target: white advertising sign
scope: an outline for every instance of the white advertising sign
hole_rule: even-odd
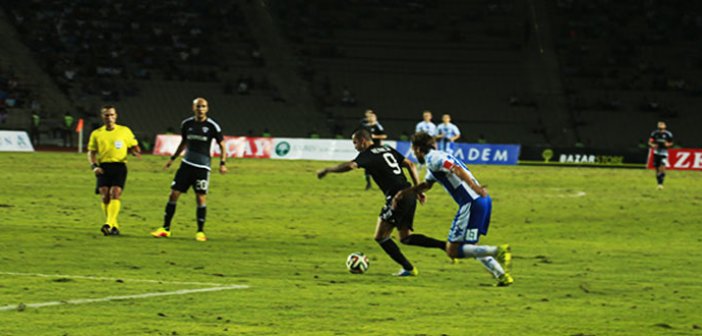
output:
[[[23,131],[0,131],[0,152],[6,151],[15,152],[33,152],[34,149],[27,133]]]
[[[270,158],[273,159],[298,160],[313,160],[336,161],[348,161],[354,159],[358,154],[353,145],[351,139],[310,139],[288,138],[273,138],[273,146]],[[383,145],[395,146],[395,141],[384,141]]]

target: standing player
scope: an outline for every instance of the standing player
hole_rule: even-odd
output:
[[[362,123],[362,128],[366,129],[371,135],[372,141],[375,146],[382,146],[382,140],[387,139],[387,135],[384,130],[384,129],[377,119],[377,115],[375,113],[372,109],[368,109],[365,113],[365,123]],[[365,176],[366,182],[366,190],[371,189],[371,181],[370,176],[366,170]]]
[[[328,167],[318,171],[317,175],[321,180],[328,173],[341,173],[350,171],[357,168],[364,168],[373,178],[386,197],[386,203],[380,212],[375,231],[375,240],[390,257],[403,267],[395,276],[417,276],[418,270],[405,257],[391,237],[392,229],[397,228],[402,244],[444,249],[446,242],[437,240],[421,234],[412,234],[414,216],[417,198],[423,204],[426,195],[419,193],[414,197],[407,197],[397,204],[395,208],[391,209],[390,205],[393,195],[401,190],[411,186],[404,174],[402,168],[407,169],[414,184],[418,183],[417,173],[413,163],[392,148],[374,145],[369,132],[365,128],[355,132],[352,139],[355,148],[359,153],[355,159],[332,167]]]
[[[117,114],[114,106],[106,105],[101,110],[101,116],[105,125],[91,132],[88,144],[88,160],[97,179],[97,192],[101,197],[101,206],[106,218],[106,222],[101,228],[101,232],[105,235],[120,235],[119,226],[117,220],[121,207],[121,195],[125,186],[127,175],[127,169],[126,165],[128,152],[140,158],[140,149],[135,136],[128,127],[116,124]]]
[[[186,118],[181,125],[181,141],[175,152],[166,163],[164,169],[168,169],[187,145],[187,151],[171,185],[171,190],[168,202],[165,209],[164,222],[163,227],[150,233],[155,237],[171,237],[171,221],[175,213],[177,201],[180,195],[192,187],[196,195],[197,209],[196,213],[197,223],[196,241],[207,241],[204,229],[206,214],[206,197],[209,185],[211,158],[210,151],[212,140],[215,139],[220,148],[221,158],[219,168],[220,174],[225,174],[227,170],[226,165],[226,156],[223,141],[223,134],[219,125],[213,120],[207,116],[208,108],[208,102],[203,98],[196,98],[193,102],[194,117]]]
[[[512,284],[513,280],[510,274],[511,262],[511,251],[509,245],[494,246],[476,245],[480,235],[486,235],[490,221],[492,201],[485,188],[481,186],[469,169],[459,160],[450,154],[435,150],[435,139],[426,133],[418,133],[412,136],[412,149],[419,162],[426,162],[427,168],[427,174],[424,182],[399,192],[393,200],[393,207],[408,198],[412,199],[431,188],[435,182],[439,182],[447,190],[459,207],[449,232],[446,253],[452,258],[476,258],[492,273],[497,280],[497,286],[508,286]]]
[[[428,134],[432,136],[437,136],[437,127],[432,121],[432,114],[430,110],[425,110],[422,115],[423,121],[419,122],[416,126],[415,133],[423,132]]]
[[[442,117],[442,123],[437,126],[437,133],[436,138],[438,141],[438,149],[447,153],[453,154],[454,146],[455,141],[460,138],[461,134],[459,128],[455,124],[451,123],[451,116],[448,114],[444,114]]]
[[[668,162],[668,148],[673,147],[673,134],[665,128],[667,127],[665,122],[659,121],[657,125],[659,127],[650,134],[649,143],[648,141],[649,147],[653,149],[653,158],[654,160],[653,164],[656,169],[656,178],[658,185],[658,189],[663,189],[663,185],[665,177],[665,168]]]

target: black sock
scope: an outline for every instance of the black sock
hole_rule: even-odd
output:
[[[656,176],[657,183],[660,185],[661,184],[663,184],[663,180],[665,175],[664,173],[657,173]]]
[[[206,206],[198,206],[197,209],[197,216],[198,232],[199,232],[203,231],[206,217],[206,210],[207,210]]]
[[[175,203],[168,202],[165,209],[164,220],[163,228],[169,231],[170,229],[171,221],[174,215],[176,208],[176,203],[174,202]]]
[[[426,236],[422,234],[411,234],[400,241],[405,244],[410,245],[433,248],[438,248],[443,251],[446,247],[446,242],[442,241]]]
[[[379,244],[383,249],[392,259],[403,267],[403,269],[410,271],[413,270],[413,266],[406,258],[402,253],[397,245],[390,237],[382,241],[378,241]]]
[[[659,184],[661,184],[662,185],[664,181],[666,174],[664,173],[663,172],[660,176],[660,180]]]

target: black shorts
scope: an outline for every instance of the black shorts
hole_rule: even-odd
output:
[[[381,219],[395,226],[396,228],[401,229],[406,228],[413,231],[413,224],[417,201],[416,197],[409,196],[405,197],[399,201],[397,208],[393,210],[391,207],[393,196],[386,196],[386,204],[382,209],[379,216]]]
[[[191,186],[195,192],[199,194],[207,194],[209,185],[210,171],[206,169],[195,167],[182,162],[171,184],[171,189],[186,193]]]
[[[653,166],[657,168],[661,166],[665,167],[667,163],[668,156],[664,155],[658,155],[654,154],[653,159]]]
[[[97,175],[96,193],[99,193],[98,189],[101,187],[110,187],[117,186],[124,189],[126,181],[127,175],[127,167],[125,163],[119,162],[109,162],[105,163],[100,163],[99,166],[103,169],[103,174]]]

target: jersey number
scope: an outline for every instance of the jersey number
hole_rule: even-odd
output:
[[[392,154],[393,153],[385,153],[384,152],[383,157],[388,165],[392,168],[393,168],[392,172],[397,175],[401,174],[402,170],[398,163],[396,159]]]

